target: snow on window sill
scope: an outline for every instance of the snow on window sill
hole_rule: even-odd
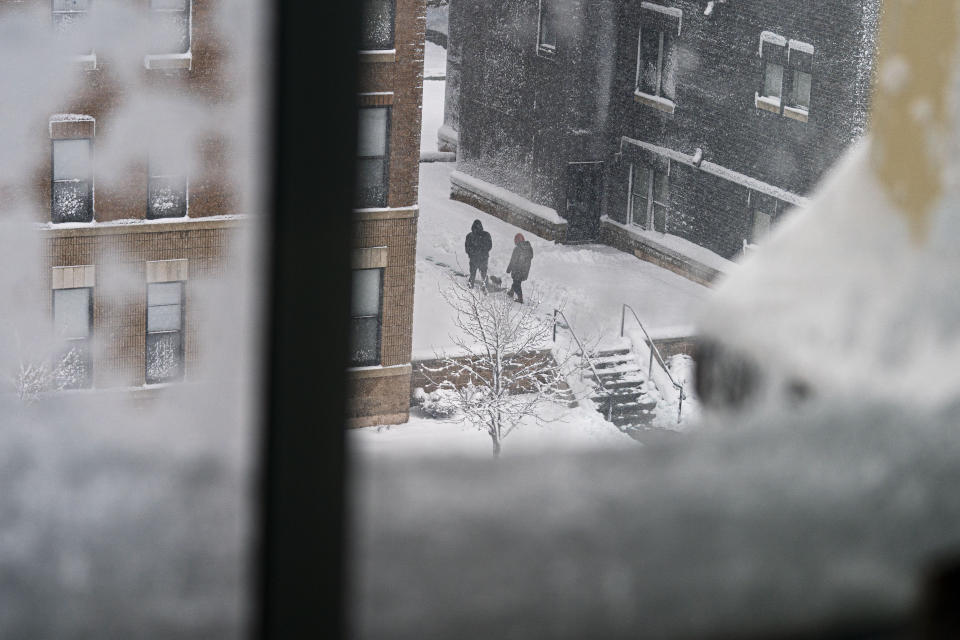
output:
[[[634,98],[636,102],[650,106],[666,113],[674,114],[676,106],[674,102],[664,97],[651,95],[643,92],[635,88]]]
[[[188,50],[184,53],[160,54],[149,54],[144,57],[144,68],[152,70],[175,70],[184,69],[188,70],[192,68],[192,52]]]
[[[788,106],[784,107],[783,114],[786,117],[802,122],[807,122],[809,117],[809,110],[802,107],[792,107]]]
[[[97,70],[97,57],[95,53],[89,53],[91,54],[80,55],[76,55],[68,57],[68,62],[77,64],[81,66],[82,70],[86,71]]]
[[[385,49],[383,50],[360,50],[359,53],[361,62],[369,62],[373,63],[380,62],[395,62],[396,58],[396,49]]]
[[[761,96],[755,93],[755,106],[757,109],[761,109],[775,113],[779,115],[781,110],[781,101],[779,97],[769,96]]]

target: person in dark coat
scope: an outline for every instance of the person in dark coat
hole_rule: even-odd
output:
[[[474,284],[476,273],[479,269],[482,279],[482,286],[486,290],[487,282],[487,275],[489,254],[492,248],[492,240],[490,234],[484,230],[480,221],[476,219],[472,225],[470,233],[465,237],[465,249],[469,259],[470,278],[469,276],[469,287],[472,288]]]
[[[533,256],[533,252],[531,244],[525,240],[523,234],[517,233],[515,236],[515,245],[510,262],[507,268],[507,273],[511,274],[513,279],[513,283],[508,293],[512,298],[515,293],[517,302],[523,303],[523,295],[521,287],[521,283],[528,278]]]

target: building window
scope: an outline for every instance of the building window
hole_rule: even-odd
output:
[[[73,33],[80,24],[86,19],[89,9],[90,0],[53,0],[52,5],[52,17],[55,30],[59,33]]]
[[[358,173],[356,195],[356,206],[360,208],[381,207],[387,206],[389,183],[388,141],[390,128],[390,107],[361,107],[359,111],[358,144]]]
[[[361,50],[386,50],[394,48],[394,0],[364,0],[362,17]]]
[[[665,233],[668,215],[670,194],[669,183],[669,165],[666,170],[631,164],[630,169],[628,192],[628,210],[627,215],[628,223],[636,225],[648,230],[652,229],[661,232]]]
[[[384,269],[380,268],[353,270],[352,285],[350,332],[350,362],[352,366],[368,366],[381,364],[380,349],[382,317],[382,282]]]
[[[56,223],[69,222],[90,222],[93,218],[92,142],[90,139],[58,139],[52,141],[52,163],[53,167],[52,188],[52,221]]]
[[[55,387],[61,389],[87,388],[92,385],[92,361],[90,344],[93,308],[92,303],[92,287],[80,288],[58,289],[53,290],[53,317],[55,336],[62,346],[57,355],[56,364],[53,370]]]
[[[184,281],[151,283],[147,285],[147,307],[146,328],[145,379],[148,384],[172,381],[182,379],[184,371],[183,312]]]
[[[188,196],[188,181],[183,172],[184,163],[170,154],[154,152],[150,154],[148,174],[147,217],[151,219],[183,217],[187,214]]]
[[[52,0],[52,19],[55,32],[66,38],[84,38],[80,33],[89,13],[90,0]],[[93,50],[93,46],[79,40],[73,44],[78,45],[75,51],[79,54],[89,56]]]
[[[679,9],[665,7],[644,1],[641,5],[641,24],[638,37],[637,64],[635,82],[635,96],[638,101],[670,113],[674,112],[676,95],[676,41],[679,35],[682,22],[682,14]]]
[[[784,116],[804,122],[808,120],[811,104],[812,82],[812,63],[814,48],[812,44],[790,39],[787,52],[789,66],[791,73],[791,85],[788,99],[783,111]]]
[[[544,54],[551,55],[556,52],[557,44],[557,11],[556,0],[540,0],[539,11],[538,40],[538,52]]]
[[[767,31],[761,32],[759,53],[762,63],[763,75],[760,89],[755,96],[755,107],[780,114],[783,100],[784,73],[786,58],[785,50],[787,42],[783,36]]]
[[[152,38],[150,50],[152,54],[178,54],[185,53],[190,50],[191,20],[191,0],[150,0],[152,27]]]

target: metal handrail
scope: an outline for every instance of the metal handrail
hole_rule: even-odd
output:
[[[579,347],[582,358],[586,360],[602,394],[609,395],[608,390],[604,385],[591,359],[579,338],[573,329],[571,324],[562,311],[558,309],[554,309],[553,320],[553,342],[556,342],[557,328],[558,325],[557,320],[558,315],[563,318],[567,329],[573,337]],[[612,413],[612,406],[608,408],[608,413]]]
[[[678,422],[680,421],[682,413],[682,405],[683,401],[686,397],[683,386],[675,381],[669,371],[657,347],[635,312],[628,304],[623,304],[622,308],[620,337],[624,337],[626,310],[630,310],[638,325],[643,332],[650,349],[650,361],[648,367],[648,379],[652,379],[652,366],[655,355],[657,363],[658,363],[672,384],[680,393],[680,397],[678,405]]]

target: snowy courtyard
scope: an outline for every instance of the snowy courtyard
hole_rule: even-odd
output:
[[[492,238],[488,275],[502,279],[504,288],[512,281],[505,271],[514,245],[513,238],[519,231],[531,243],[534,254],[529,280],[523,284],[528,299],[541,298],[539,313],[550,323],[555,309],[561,310],[580,339],[591,346],[615,346],[629,343],[620,339],[622,305],[629,304],[652,335],[690,336],[709,289],[674,273],[605,245],[563,245],[546,240],[463,203],[450,199],[450,176],[457,166],[452,162],[421,162],[420,169],[419,204],[412,355],[413,363],[456,352],[456,315],[444,298],[443,291],[467,278],[468,262],[463,243],[474,220],[479,220]],[[408,424],[353,430],[350,441],[363,453],[467,455],[490,455],[490,439],[485,433],[455,417],[447,420],[432,419],[414,407]],[[527,419],[504,444],[504,453],[587,446],[631,446],[637,443],[610,422],[604,420],[589,401],[576,407],[550,406],[546,422]],[[437,152],[437,131],[443,122],[445,50],[428,41],[425,54],[421,153]],[[677,414],[677,399],[671,388],[663,392],[662,422]],[[688,358],[675,372],[688,387],[693,377]],[[627,335],[637,346],[636,325],[631,317],[626,322]],[[557,339],[563,344],[570,344],[570,335],[561,328]]]

